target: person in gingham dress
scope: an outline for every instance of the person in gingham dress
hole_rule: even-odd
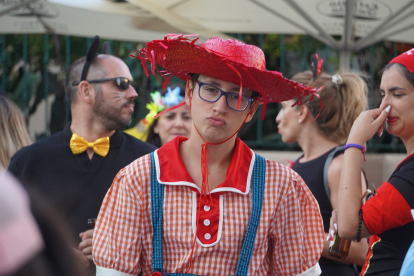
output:
[[[257,155],[235,135],[242,125],[251,120],[260,103],[279,102],[294,98],[302,105],[301,98],[318,91],[283,78],[279,72],[265,70],[264,54],[259,48],[231,39],[211,38],[204,45],[181,35],[167,35],[164,40],[150,41],[138,54],[143,64],[150,63],[154,74],[157,70],[167,83],[170,73],[187,81],[185,104],[190,105],[193,121],[191,138],[178,137],[152,153],[136,160],[118,173],[103,202],[96,225],[93,243],[93,254],[97,269],[97,275],[138,275],[141,271],[144,275],[320,275],[319,262],[324,240],[323,225],[317,202],[299,175],[287,167]]]

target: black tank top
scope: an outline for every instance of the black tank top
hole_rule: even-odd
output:
[[[332,206],[330,200],[327,195],[324,186],[323,178],[324,172],[324,166],[327,158],[330,153],[335,150],[335,147],[322,155],[312,160],[305,162],[299,162],[303,155],[293,164],[292,169],[300,175],[318,202],[324,226],[324,232],[328,234],[330,223],[330,219],[332,211]],[[342,263],[322,257],[319,261],[322,271],[322,275],[350,275],[355,276],[356,274],[353,265]],[[342,154],[343,152],[338,154]]]
[[[296,161],[292,167],[292,169],[298,173],[303,179],[314,196],[318,202],[324,225],[324,229],[325,233],[328,233],[330,224],[330,219],[332,211],[332,208],[330,200],[327,195],[324,186],[323,177],[324,167],[326,160],[328,156],[335,148],[312,160],[305,162],[299,162],[303,155]]]

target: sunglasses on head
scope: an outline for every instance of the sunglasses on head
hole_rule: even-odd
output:
[[[111,81],[114,81],[117,88],[124,91],[128,89],[130,85],[133,87],[135,86],[135,82],[134,81],[130,81],[128,78],[122,77],[118,77],[114,78],[107,78],[91,80],[84,80],[87,81],[89,83],[99,83]],[[77,85],[81,82],[77,83],[72,84],[74,85]]]

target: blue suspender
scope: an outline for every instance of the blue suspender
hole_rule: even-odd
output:
[[[260,220],[261,213],[263,201],[263,196],[265,180],[266,160],[261,156],[255,154],[255,162],[252,175],[251,183],[252,191],[252,201],[251,214],[241,253],[239,259],[236,272],[236,276],[247,275],[255,239]]]
[[[247,275],[257,230],[260,220],[263,201],[263,196],[265,180],[265,175],[266,163],[265,158],[255,154],[255,162],[252,175],[251,183],[252,195],[252,204],[250,220],[248,225],[246,234],[236,269],[236,276],[245,276]],[[163,273],[162,253],[162,240],[164,189],[164,185],[158,184],[154,159],[154,153],[151,153],[151,203],[152,225],[153,234],[152,251],[152,268],[153,272],[159,272],[166,276],[185,276],[183,275],[198,276],[193,274],[175,273]]]
[[[152,227],[153,232],[152,251],[152,268],[153,272],[163,272],[162,251],[162,238],[163,216],[164,189],[164,185],[160,185],[157,180],[156,170],[155,165],[154,158],[154,154],[152,151],[151,156],[151,205]]]

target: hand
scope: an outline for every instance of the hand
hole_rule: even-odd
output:
[[[80,233],[79,235],[82,240],[79,244],[79,249],[83,254],[89,261],[93,261],[92,256],[92,242],[94,230],[93,229]]]
[[[372,138],[373,135],[377,132],[380,137],[382,133],[384,128],[384,122],[388,116],[391,106],[389,106],[382,111],[378,107],[378,109],[369,110],[362,112],[354,122],[351,130],[349,135],[347,143],[353,143],[357,144],[362,145],[367,141]]]
[[[327,241],[331,240],[332,242],[335,236],[335,232],[337,231],[337,209],[336,209],[332,211],[332,214],[330,220],[330,226],[328,234],[326,241]]]

